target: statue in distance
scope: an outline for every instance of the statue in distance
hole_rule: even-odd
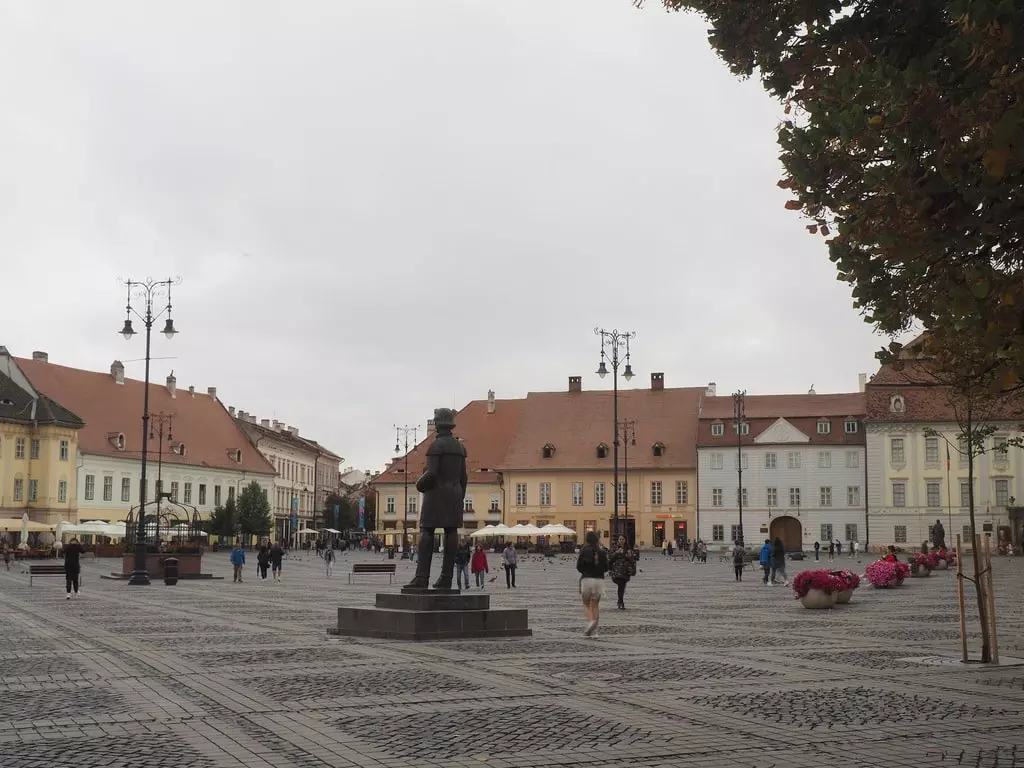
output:
[[[433,413],[436,436],[427,453],[426,469],[416,483],[417,490],[424,495],[420,517],[420,536],[416,574],[408,588],[428,589],[437,527],[444,530],[442,565],[439,578],[433,585],[434,589],[451,590],[454,573],[454,560],[458,543],[458,530],[462,524],[465,495],[468,481],[467,470],[467,455],[464,445],[452,434],[455,427],[455,412],[448,408],[439,408]]]

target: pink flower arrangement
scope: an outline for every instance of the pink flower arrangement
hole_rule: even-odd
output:
[[[832,575],[842,584],[840,591],[847,590],[852,590],[858,588],[861,580],[859,575],[852,571],[844,569],[840,571],[832,572]]]
[[[910,567],[905,563],[898,561],[892,562],[885,560],[879,560],[868,564],[865,570],[865,574],[869,582],[876,588],[886,588],[900,585],[910,572]]]
[[[915,553],[912,557],[912,563],[919,568],[924,568],[930,570],[934,570],[936,567],[938,562],[938,558],[935,554],[929,553]]]
[[[798,573],[792,580],[792,587],[797,599],[805,597],[811,589],[819,589],[828,594],[844,590],[846,583],[826,569],[818,570],[809,570]]]
[[[952,551],[943,549],[933,553],[937,560],[944,560],[951,566],[956,565],[956,556],[955,551]]]

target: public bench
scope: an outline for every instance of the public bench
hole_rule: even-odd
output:
[[[389,583],[393,583],[393,578],[396,572],[396,563],[391,562],[387,563],[354,563],[347,581],[351,584],[353,575],[381,575],[385,574],[389,575]]]
[[[65,577],[65,570],[63,564],[29,564],[30,587],[32,584],[33,577],[42,577],[46,576],[61,577]]]

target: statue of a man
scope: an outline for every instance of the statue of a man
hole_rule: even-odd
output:
[[[937,519],[932,533],[934,547],[938,549],[946,549],[945,540],[945,531],[940,519]]]
[[[435,528],[444,528],[443,556],[440,576],[433,586],[437,589],[451,589],[454,571],[454,560],[458,544],[458,530],[462,523],[465,495],[468,482],[465,447],[452,433],[455,426],[455,412],[447,408],[438,408],[434,413],[436,436],[427,453],[427,464],[424,474],[417,480],[416,489],[424,495],[420,518],[420,536],[416,576],[408,587],[428,588],[435,541]]]

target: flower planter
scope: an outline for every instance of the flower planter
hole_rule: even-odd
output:
[[[931,576],[931,572],[928,568],[919,567],[914,571],[912,571],[911,576],[915,578],[921,578]]]
[[[846,589],[836,593],[837,597],[836,604],[847,604],[851,601],[853,594],[853,589]]]
[[[939,559],[936,566],[935,570],[945,570],[949,567],[949,563],[944,559]]]
[[[824,590],[812,588],[804,596],[799,599],[804,608],[817,609],[831,608],[836,604],[838,597],[838,592],[827,593]]]

